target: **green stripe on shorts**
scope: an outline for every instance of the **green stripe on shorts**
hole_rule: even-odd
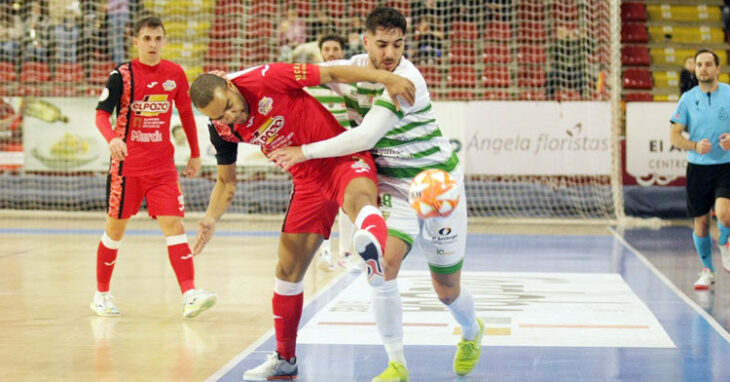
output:
[[[435,273],[442,274],[451,274],[461,270],[461,269],[463,265],[463,259],[456,264],[449,266],[438,266],[430,264],[429,265],[430,270]]]
[[[413,245],[413,238],[404,232],[393,229],[388,229],[388,236],[392,236],[402,240],[410,246],[412,247]]]

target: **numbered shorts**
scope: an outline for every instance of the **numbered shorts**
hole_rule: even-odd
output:
[[[110,217],[121,219],[128,219],[139,211],[143,199],[146,199],[148,212],[150,217],[163,216],[177,216],[184,217],[184,199],[176,172],[164,172],[166,173],[140,176],[123,176],[110,173],[107,178],[107,212]]]
[[[708,213],[714,205],[716,198],[730,198],[730,164],[702,165],[688,163],[686,173],[687,208],[689,217],[696,217],[704,215]]]
[[[425,257],[431,270],[436,273],[450,274],[460,270],[462,266],[465,253],[467,230],[467,206],[463,181],[459,181],[460,201],[455,210],[447,217],[423,219],[418,217],[407,201],[407,189],[411,179],[407,183],[402,180],[395,181],[391,178],[379,177],[380,201],[380,206],[388,226],[389,236],[395,236],[411,245],[411,252],[422,253]]]
[[[317,233],[329,239],[334,221],[339,209],[343,202],[345,190],[350,181],[356,178],[366,177],[377,183],[377,176],[375,172],[375,165],[369,151],[343,157],[331,158],[327,160],[328,171],[324,172],[329,175],[322,179],[306,178],[295,179],[289,207],[286,214],[282,228],[282,232],[289,233]]]

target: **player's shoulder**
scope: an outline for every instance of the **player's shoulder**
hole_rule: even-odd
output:
[[[407,78],[413,82],[417,87],[420,83],[425,86],[425,79],[420,71],[412,62],[405,58],[402,58],[401,61],[394,71],[393,73]]]
[[[364,53],[362,54],[353,55],[349,60],[341,60],[346,62],[343,64],[356,66],[367,67],[369,64],[369,59],[368,54]]]

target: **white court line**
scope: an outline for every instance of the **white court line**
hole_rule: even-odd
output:
[[[726,341],[730,342],[730,334],[719,323],[693,300],[686,295],[683,291],[676,286],[644,256],[636,249],[631,245],[611,227],[608,227],[608,229],[618,241],[634,254],[646,266],[668,287],[686,303],[692,307],[695,311],[707,321],[709,325],[717,331]]]
[[[269,330],[253,343],[227,363],[212,375],[205,380],[205,382],[216,382],[231,370],[246,357],[253,353],[255,349],[256,349],[274,335],[274,328],[269,329]],[[337,284],[344,276],[352,275],[352,273],[345,271],[335,278],[328,284],[323,287],[312,297],[305,302],[303,306],[302,311],[313,301],[319,298],[323,294],[329,290],[332,286]]]

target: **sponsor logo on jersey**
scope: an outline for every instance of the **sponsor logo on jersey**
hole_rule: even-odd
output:
[[[451,255],[456,254],[456,252],[454,251],[446,251],[443,249],[437,249],[436,254],[440,256]]]
[[[147,86],[147,88],[153,88],[158,82],[156,81],[154,81],[150,83]]]
[[[283,128],[285,121],[283,116],[277,116],[268,120],[256,131],[252,134],[252,138],[249,143],[264,146],[274,140],[278,134],[279,131]]]
[[[295,64],[293,65],[293,69],[296,81],[300,81],[306,79],[307,75],[306,64],[300,64]]]
[[[265,77],[267,71],[268,71],[270,67],[267,63],[263,69],[262,68],[261,75],[263,77]]]
[[[176,82],[173,80],[168,80],[163,83],[163,89],[166,91],[170,91],[176,88]]]
[[[440,235],[445,236],[449,235],[452,231],[451,228],[447,227],[444,227],[438,231]]]
[[[273,99],[269,97],[263,97],[260,101],[258,105],[258,112],[263,115],[267,115],[272,110],[273,106]]]
[[[130,137],[131,141],[142,142],[146,143],[151,142],[161,142],[163,138],[160,131],[150,132],[144,132],[137,130],[132,130]]]
[[[136,115],[149,116],[155,116],[167,113],[170,109],[170,103],[167,99],[168,97],[165,93],[160,95],[146,95],[143,100],[134,102],[131,106]]]
[[[371,168],[368,164],[368,163],[364,161],[361,157],[357,156],[353,156],[352,158],[356,161],[350,166],[356,171],[354,172],[359,173],[370,172]]]
[[[451,228],[449,227],[444,227],[438,230],[438,236],[434,236],[433,235],[432,240],[437,241],[451,241],[455,240],[458,236],[458,234],[452,234],[453,232]]]
[[[179,211],[184,211],[184,195],[182,194],[181,193],[178,197]],[[179,187],[179,184],[178,185]]]

